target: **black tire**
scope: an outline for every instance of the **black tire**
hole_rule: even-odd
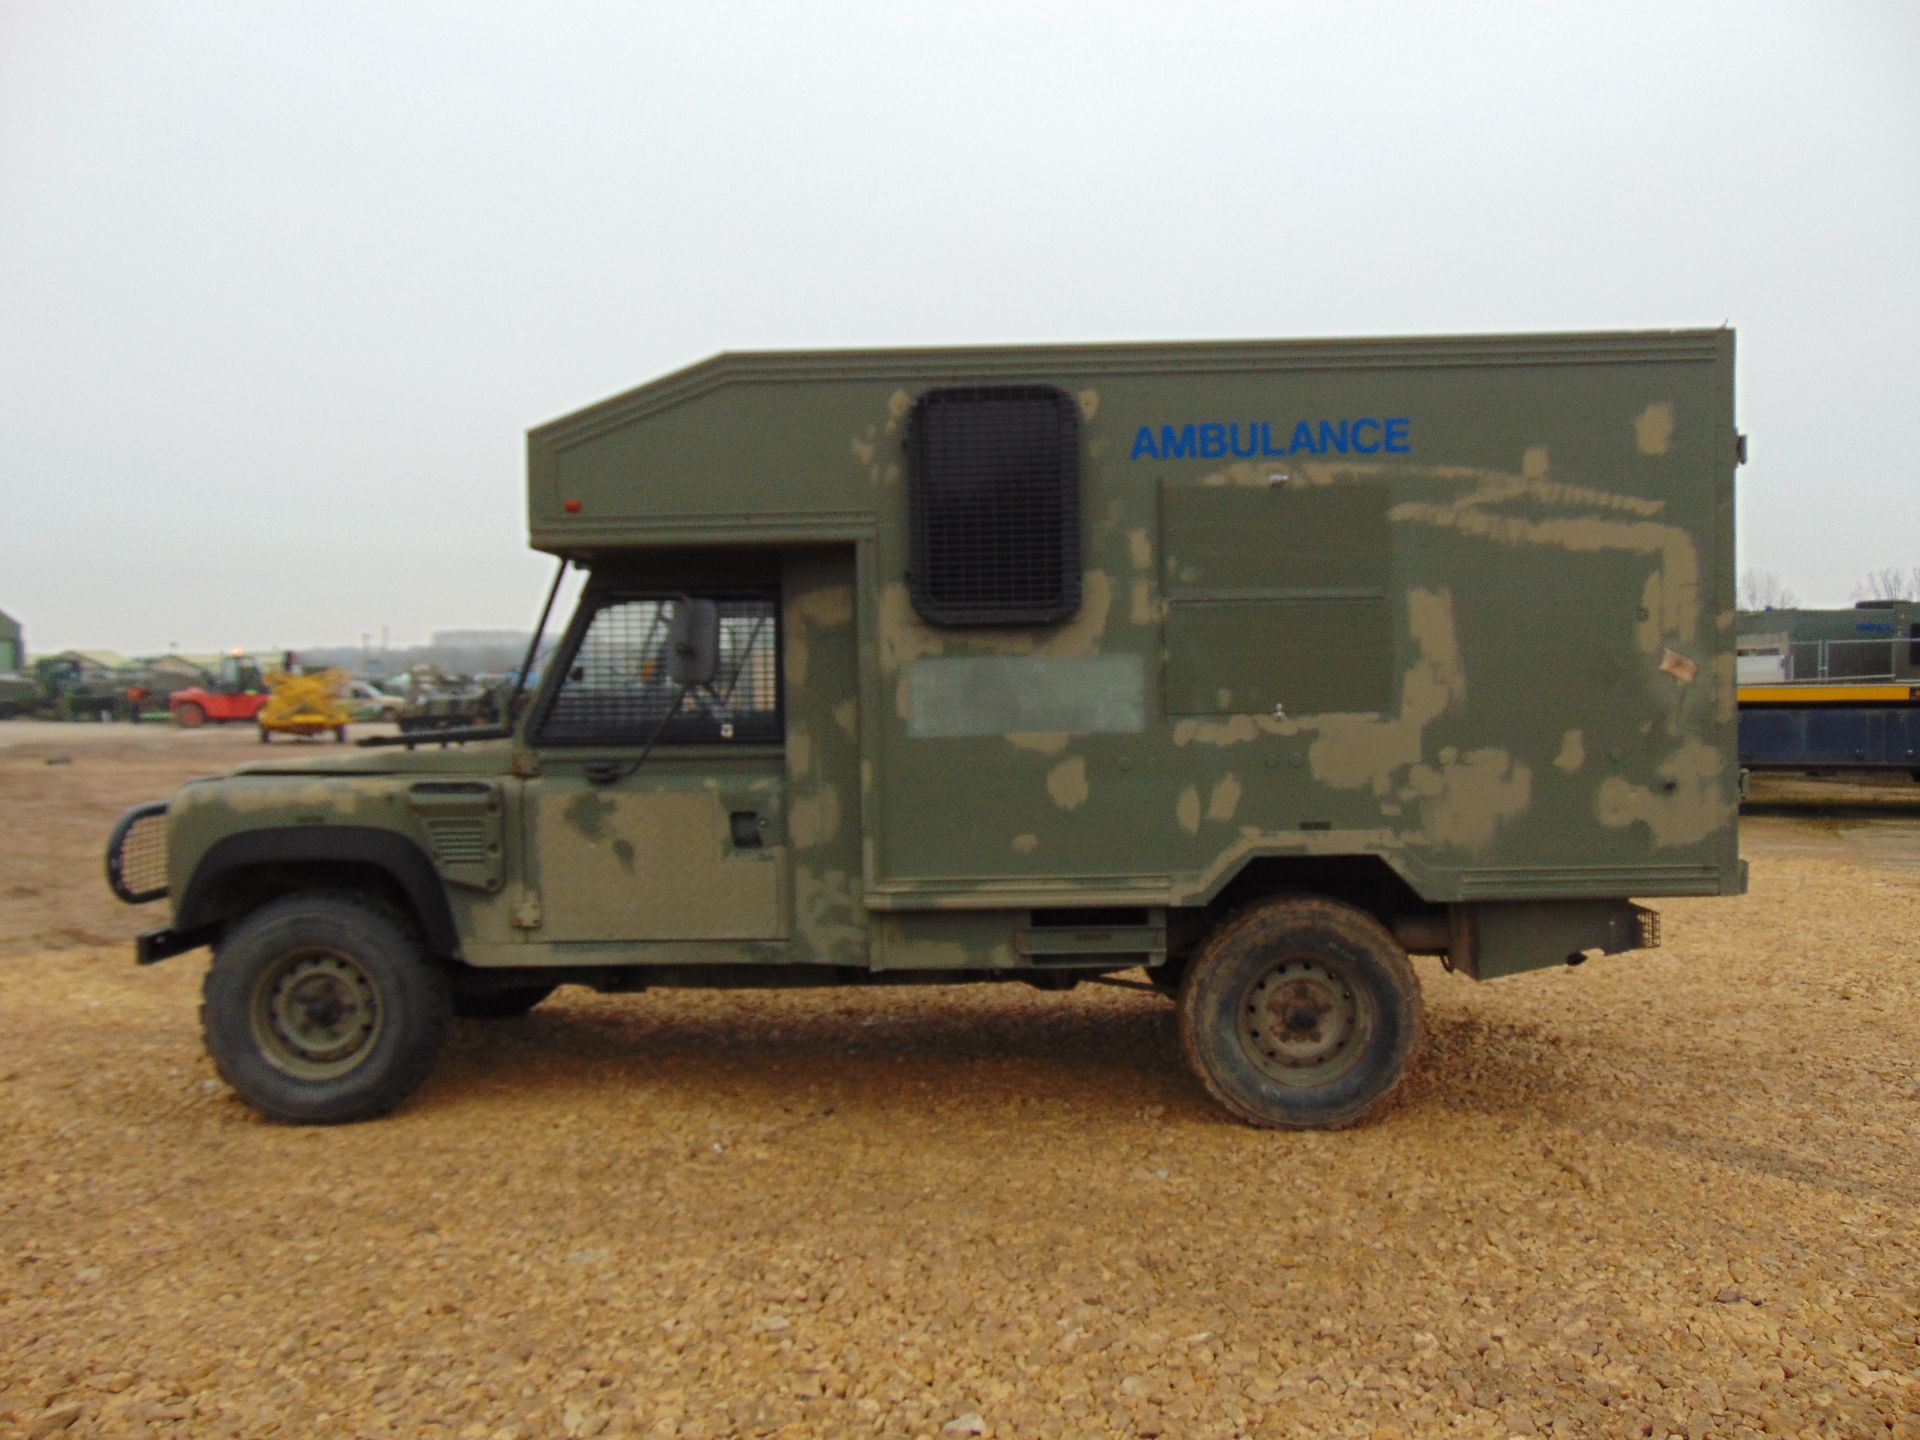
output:
[[[557,987],[553,985],[529,985],[503,989],[484,989],[464,990],[456,986],[453,997],[453,1013],[460,1018],[485,1019],[510,1019],[525,1016],[551,995]]]
[[[274,1120],[306,1124],[335,1124],[372,1118],[394,1109],[423,1083],[446,1037],[452,1007],[447,971],[428,961],[411,918],[384,902],[351,892],[317,891],[285,896],[249,914],[221,941],[204,983],[201,1019],[204,1041],[223,1079],[250,1104]]]
[[[265,725],[258,726],[258,734],[259,742],[263,744],[270,743],[271,733]]]
[[[1247,1123],[1266,1128],[1338,1128],[1359,1122],[1384,1102],[1403,1078],[1421,1039],[1420,988],[1405,951],[1376,919],[1347,905],[1314,897],[1266,901],[1229,919],[1213,933],[1188,965],[1179,1000],[1179,1031],[1186,1058],[1207,1090],[1224,1108]]]
[[[348,736],[348,731],[346,725],[342,725],[334,728],[334,738],[336,743],[342,744],[346,743]]]

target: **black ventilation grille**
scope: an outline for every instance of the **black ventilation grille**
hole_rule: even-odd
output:
[[[491,839],[491,827],[485,818],[478,817],[431,818],[425,823],[436,855],[443,862],[450,865],[485,864],[489,857],[488,847]]]
[[[660,743],[779,743],[782,738],[776,603],[770,598],[724,598],[717,601],[720,620],[719,664],[713,687],[691,691],[682,699],[667,673],[669,628],[676,601],[671,599],[613,599],[596,610],[540,727],[540,740],[552,744],[642,745],[667,718]]]
[[[1080,459],[1078,407],[1070,395],[1049,386],[944,388],[923,393],[912,408],[908,444],[911,546],[909,588],[916,611],[927,621],[947,625],[1057,622],[1076,614],[1081,602]]]

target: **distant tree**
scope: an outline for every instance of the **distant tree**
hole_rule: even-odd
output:
[[[1853,591],[1852,598],[1857,601],[1868,600],[1889,600],[1920,599],[1920,566],[1905,570],[1897,566],[1880,568],[1869,573]]]
[[[1741,609],[1753,611],[1794,607],[1798,603],[1797,596],[1786,586],[1775,572],[1750,568],[1742,573],[1739,586],[1739,605]]]

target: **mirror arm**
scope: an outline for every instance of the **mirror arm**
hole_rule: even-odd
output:
[[[662,737],[667,726],[678,712],[690,688],[683,684],[678,687],[674,700],[662,716],[638,757],[626,764],[599,774],[590,774],[589,778],[600,783],[623,778],[634,773],[643,766]]]

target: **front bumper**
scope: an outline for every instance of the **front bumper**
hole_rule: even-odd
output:
[[[215,927],[203,926],[180,932],[165,928],[143,932],[135,938],[136,962],[140,965],[149,965],[212,943],[216,936]]]

